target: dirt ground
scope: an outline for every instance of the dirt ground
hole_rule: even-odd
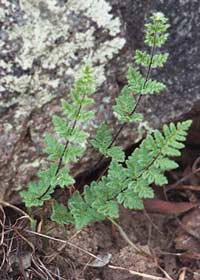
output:
[[[200,195],[200,145],[189,143],[178,161],[180,165],[179,169],[167,174],[170,184],[163,190],[155,188],[157,198],[170,204],[163,213],[163,204],[153,210],[154,203],[144,211],[131,211],[122,209],[118,223],[124,231],[122,232],[109,221],[94,223],[77,233],[73,227],[60,227],[49,221],[38,221],[36,233],[32,232],[26,220],[18,210],[7,207],[1,208],[0,273],[0,279],[4,280],[39,279],[95,280],[135,280],[140,279],[171,280],[200,280],[200,210],[198,206]],[[182,211],[177,207],[178,203],[184,203]],[[187,208],[188,203],[196,206]]]

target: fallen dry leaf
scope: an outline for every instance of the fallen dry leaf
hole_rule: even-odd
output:
[[[158,199],[145,199],[144,202],[144,207],[146,211],[151,213],[168,214],[178,214],[186,212],[198,206],[199,205],[198,203],[186,202],[174,202],[166,201]]]

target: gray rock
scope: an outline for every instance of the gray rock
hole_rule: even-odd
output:
[[[200,111],[198,100],[200,100],[199,83],[200,54],[199,47],[200,43],[199,32],[200,19],[199,14],[200,6],[199,1],[177,1],[173,0],[165,1],[128,0],[124,1],[117,0],[101,1],[82,0],[60,1],[55,0],[41,1],[22,0],[18,1],[5,1],[0,6],[0,20],[2,24],[0,52],[0,71],[1,75],[0,100],[0,154],[0,177],[1,197],[7,200],[16,200],[18,190],[25,187],[30,180],[36,178],[37,170],[44,164],[45,156],[42,151],[44,145],[43,136],[45,131],[52,132],[51,118],[52,114],[60,112],[60,97],[68,98],[68,93],[72,84],[74,75],[77,71],[81,62],[90,54],[95,70],[99,79],[99,89],[95,96],[96,103],[95,108],[97,112],[95,119],[88,129],[92,137],[100,121],[106,120],[114,132],[119,126],[112,112],[111,107],[122,86],[125,84],[127,67],[131,63],[135,49],[143,47],[143,30],[144,20],[150,15],[151,11],[162,11],[170,20],[170,38],[163,49],[169,51],[170,57],[165,68],[152,74],[167,84],[167,90],[159,96],[144,97],[139,108],[144,114],[147,121],[147,127],[158,128],[165,122],[181,119],[196,106],[196,112]],[[89,146],[87,154],[77,166],[72,166],[72,174],[76,175],[91,167],[91,157],[94,166],[99,157]],[[125,127],[118,140],[124,148],[133,143],[140,133],[135,125]]]
[[[200,35],[198,31],[200,27],[200,20],[199,15],[200,9],[200,5],[199,1],[180,0],[178,1],[171,0],[167,1],[162,0],[148,1],[130,1],[132,0],[123,1],[111,0],[114,10],[120,14],[124,24],[126,27],[126,37],[130,52],[133,53],[136,48],[142,48],[142,39],[141,26],[143,26],[144,18],[147,18],[152,11],[161,11],[168,17],[171,27],[169,30],[170,36],[168,41],[163,48],[170,54],[168,61],[165,67],[155,75],[167,84],[167,91],[159,96],[155,96],[148,99],[145,105],[150,112],[147,115],[148,120],[152,120],[151,124],[160,126],[161,123],[179,119],[183,115],[191,110],[196,102],[200,99],[200,77],[199,73],[200,65],[200,51],[199,47],[200,41]]]

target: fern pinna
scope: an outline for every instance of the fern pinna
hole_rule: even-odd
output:
[[[116,139],[126,124],[141,122],[143,117],[141,113],[135,112],[143,95],[160,93],[166,86],[162,83],[150,78],[152,69],[163,67],[168,57],[167,53],[157,52],[168,38],[167,30],[169,26],[165,17],[162,13],[157,12],[151,16],[151,20],[146,26],[145,43],[151,52],[136,50],[134,60],[136,67],[129,67],[127,78],[127,83],[122,89],[113,108],[114,113],[121,125],[114,137],[105,123],[100,124],[95,137],[90,143],[104,156],[111,158],[107,174],[97,181],[93,181],[89,186],[85,186],[83,193],[75,191],[65,205],[54,200],[52,204],[52,212],[51,219],[59,224],[75,224],[76,228],[80,229],[93,221],[100,221],[108,218],[113,219],[118,218],[120,204],[129,209],[143,209],[143,198],[153,198],[154,194],[151,184],[162,186],[168,183],[164,172],[178,167],[177,162],[168,158],[179,156],[189,128],[191,124],[190,120],[176,124],[172,123],[163,126],[163,131],[156,130],[144,140],[138,148],[125,160],[125,154],[121,147],[114,144]],[[45,138],[46,144],[46,151],[49,156],[50,166],[47,170],[38,173],[39,183],[30,183],[27,191],[23,191],[21,195],[27,207],[43,205],[45,200],[49,200],[56,186],[66,187],[75,183],[66,166],[70,162],[75,162],[84,154],[85,148],[84,143],[89,135],[80,128],[82,122],[89,121],[95,114],[87,109],[93,102],[91,95],[94,90],[94,81],[90,67],[86,66],[81,77],[76,82],[71,94],[71,103],[62,100],[62,109],[67,118],[53,116],[53,122],[57,135],[66,142],[64,146],[61,141],[47,134]],[[139,71],[140,67],[144,70]]]

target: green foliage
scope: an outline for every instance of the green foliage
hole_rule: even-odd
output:
[[[145,67],[148,67],[150,64],[151,63],[151,67],[154,68],[163,67],[167,60],[169,55],[168,53],[161,54],[155,54],[153,57],[152,62],[151,62],[151,58],[150,54],[145,51],[137,50],[136,49],[135,57],[134,55],[135,61],[138,65],[141,65]]]
[[[191,121],[184,121],[186,122],[178,123],[176,127],[172,122],[169,126],[164,125],[163,129],[163,133],[157,130],[153,134],[148,136],[142,143],[139,148],[136,149],[126,162],[128,171],[133,180],[137,179],[139,175],[139,177],[145,180],[147,180],[148,184],[154,183],[158,185],[162,185],[167,183],[167,180],[164,176],[164,172],[168,170],[176,168],[177,164],[173,161],[168,159],[168,157],[173,156],[180,156],[180,151],[184,146],[183,142],[187,134],[187,131],[191,124]],[[137,164],[134,163],[137,162]]]
[[[102,177],[99,182],[92,182],[91,186],[86,186],[82,197],[77,191],[68,202],[70,206],[72,201],[76,200],[77,204],[73,207],[72,216],[74,216],[75,224],[79,229],[87,223],[93,220],[96,214],[95,220],[101,220],[105,218],[117,218],[119,213],[119,204],[123,204],[124,208],[137,209],[143,209],[143,198],[154,198],[154,193],[151,187],[153,183],[159,186],[167,185],[167,179],[164,175],[165,171],[173,169],[177,167],[176,163],[168,158],[170,156],[176,156],[180,154],[180,150],[184,147],[183,141],[185,141],[188,130],[191,124],[190,120],[175,125],[172,123],[163,127],[163,133],[157,130],[153,134],[148,136],[141,144],[128,158],[125,162],[126,164],[126,168],[114,160],[110,164],[107,176]],[[88,221],[85,215],[89,214]],[[100,214],[99,218],[97,214]]]
[[[118,203],[123,204],[125,208],[131,209],[140,210],[144,208],[143,201],[137,195],[133,190],[127,190],[127,191],[123,193],[123,192],[118,195]]]
[[[58,185],[62,188],[66,187],[64,186],[69,186],[74,184],[75,182],[74,178],[73,177],[69,175],[69,171],[66,167],[62,167],[64,168],[61,168],[58,172],[56,176],[57,182],[56,180],[57,184]]]
[[[58,201],[53,201],[52,208],[51,220],[56,222],[58,224],[62,225],[71,223],[75,223],[74,222],[73,218],[71,214],[68,210],[64,205],[57,202]]]
[[[56,170],[56,166],[57,165],[53,164],[46,170],[38,173],[39,179],[38,183],[32,182],[29,183],[28,187],[28,191],[23,191],[21,192],[21,196],[27,207],[29,208],[33,206],[42,206],[45,200],[47,200],[51,198],[50,194],[52,194],[57,183],[56,182],[55,172]],[[46,194],[46,190],[47,186],[51,186],[48,191]]]
[[[123,162],[125,157],[124,153],[121,147],[116,146],[112,147],[111,148],[112,140],[112,135],[108,127],[105,123],[102,123],[97,130],[96,136],[95,137],[91,142],[94,148],[98,149],[100,153],[101,153],[105,156],[111,157],[115,160],[121,162]]]
[[[38,183],[32,182],[29,183],[28,188],[29,186],[28,191],[23,191],[22,190],[21,195],[27,207],[38,206],[42,206],[45,200],[49,200],[51,198],[51,194],[53,193],[55,188],[57,185],[63,188],[63,187],[72,185],[75,182],[72,176],[69,175],[69,170],[65,167],[61,168],[57,174],[56,173],[57,167],[57,163],[52,163],[49,168],[44,171],[38,173],[39,180]],[[50,186],[50,187],[46,193],[46,191],[48,186]]]
[[[120,96],[116,98],[116,105],[113,106],[113,109],[117,116],[120,122],[123,123],[128,122],[126,123],[135,122],[141,122],[143,118],[142,114],[138,113],[132,113],[134,108],[135,108],[136,102],[135,98],[130,94],[130,87],[126,86],[122,89]],[[129,73],[131,70],[131,68],[129,68]]]
[[[62,167],[63,163],[75,162],[85,153],[85,142],[89,135],[81,129],[81,124],[84,122],[89,121],[94,114],[93,112],[88,112],[88,105],[92,105],[93,101],[91,95],[95,90],[94,86],[95,84],[91,69],[87,64],[83,70],[79,78],[76,80],[75,85],[70,94],[72,103],[62,100],[62,114],[67,116],[66,118],[54,115],[52,119],[57,138],[49,134],[45,134],[45,140],[46,146],[44,150],[48,155],[48,159],[50,162],[50,168],[43,172],[39,172],[38,175],[39,179],[37,183],[30,183],[28,186],[28,190],[20,193],[27,207],[38,206],[42,206],[45,200],[49,200],[56,186],[65,187],[72,185],[75,182],[66,167]],[[54,203],[53,210],[53,219],[55,220],[60,213],[56,214],[57,210],[61,211],[58,205]],[[60,141],[57,140],[58,137]],[[61,144],[61,142],[66,144]],[[59,222],[60,224],[60,217]]]
[[[85,226],[89,223],[93,221],[102,220],[106,218],[106,217],[100,214],[99,214],[84,201],[81,195],[78,191],[75,191],[72,197],[69,201],[68,205],[71,213],[75,222],[76,228],[79,229],[80,229]]]
[[[102,155],[107,155],[107,151],[112,141],[112,135],[108,127],[105,123],[102,123],[97,130],[96,136],[91,142],[94,148],[98,149],[100,153],[104,154]]]
[[[45,135],[45,139],[46,147],[44,151],[48,154],[48,159],[54,161],[54,160],[58,160],[62,155],[64,149],[63,145],[59,143],[56,139],[49,134],[48,133]]]
[[[112,148],[108,149],[107,154],[110,158],[111,157],[114,161],[119,162],[124,162],[125,158],[125,155],[121,147],[117,146],[113,146],[115,147],[110,147]]]
[[[75,145],[69,144],[68,147],[68,149],[66,149],[64,154],[63,157],[63,161],[66,163],[71,162],[69,161],[73,162],[77,162],[80,157],[82,157],[85,151],[85,147],[83,147],[79,145]]]
[[[164,125],[162,132],[158,130],[146,137],[127,159],[121,147],[113,144],[126,123],[137,123],[142,121],[143,116],[136,110],[142,95],[160,93],[165,87],[164,83],[150,79],[151,69],[160,68],[167,62],[168,54],[159,52],[155,53],[164,43],[168,37],[167,30],[169,26],[166,19],[162,13],[154,13],[146,25],[145,40],[146,45],[151,48],[151,52],[137,50],[134,57],[136,67],[130,66],[127,75],[127,83],[122,89],[113,108],[114,113],[121,124],[120,130],[114,136],[106,123],[100,123],[95,136],[91,141],[92,146],[105,156],[111,159],[106,175],[84,187],[83,194],[76,190],[65,205],[53,200],[51,219],[61,225],[72,223],[79,229],[94,221],[101,221],[108,218],[113,219],[118,218],[120,205],[130,209],[143,209],[143,199],[155,197],[151,184],[162,186],[168,183],[164,172],[178,167],[177,163],[169,157],[180,156],[180,150],[184,147],[184,143],[191,121],[187,121],[174,124]],[[94,82],[90,68],[86,65],[81,76],[76,80],[75,85],[70,94],[71,102],[62,99],[62,114],[67,117],[53,115],[53,124],[57,138],[46,133],[45,140],[46,146],[45,151],[50,162],[48,169],[38,173],[38,183],[31,182],[27,191],[20,192],[27,207],[42,206],[45,200],[49,200],[57,185],[62,188],[75,184],[75,182],[66,166],[69,162],[76,162],[84,155],[85,149],[84,144],[88,137],[87,133],[81,129],[81,125],[93,117],[94,112],[87,109],[93,102],[91,95],[94,90]]]
[[[150,17],[151,21],[150,23],[145,24],[146,29],[146,33],[145,42],[148,46],[153,47],[161,47],[166,41],[169,35],[167,32],[166,32],[169,27],[168,20],[161,12],[156,12]]]
[[[116,105],[113,106],[113,109],[116,114],[118,119],[121,123],[134,122],[141,122],[143,115],[135,112],[138,102],[137,97],[146,94],[157,94],[165,89],[165,85],[158,81],[150,79],[149,76],[152,68],[156,68],[163,67],[168,57],[168,53],[155,53],[165,42],[168,36],[167,30],[169,26],[165,17],[162,13],[154,13],[150,18],[151,22],[146,24],[146,31],[145,42],[149,48],[151,46],[151,52],[146,51],[136,50],[134,58],[135,63],[138,67],[129,66],[127,77],[127,84],[122,90],[120,94],[116,99]],[[137,68],[142,67],[146,69],[146,77],[142,73],[145,71],[141,71]]]

